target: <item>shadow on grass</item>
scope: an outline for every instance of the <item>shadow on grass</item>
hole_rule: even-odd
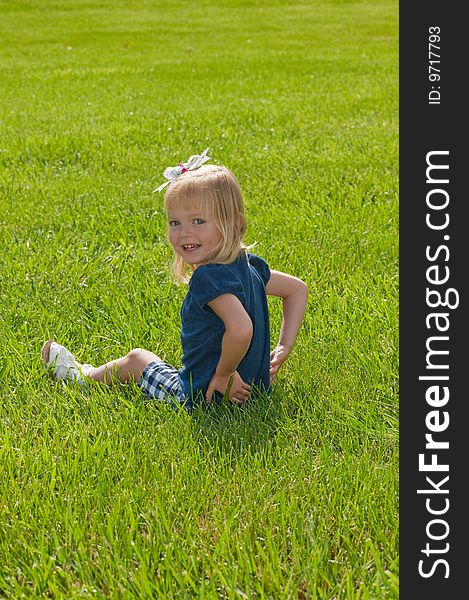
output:
[[[285,400],[286,392],[283,386],[277,384],[270,395],[257,391],[244,406],[238,406],[225,399],[219,403],[209,406],[199,405],[192,411],[192,430],[200,439],[212,449],[224,455],[228,454],[235,456],[248,452],[253,453],[260,451],[275,450],[277,442],[277,434],[287,420],[292,418],[291,410],[295,411],[293,404]]]

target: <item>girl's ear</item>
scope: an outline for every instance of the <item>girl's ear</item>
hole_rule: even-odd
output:
[[[241,236],[245,233],[247,229],[247,225],[246,220],[243,214],[239,214],[239,218],[238,225]]]

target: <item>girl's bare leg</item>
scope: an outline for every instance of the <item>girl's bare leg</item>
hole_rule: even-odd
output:
[[[98,382],[112,385],[112,380],[118,378],[123,384],[133,380],[138,381],[143,371],[147,365],[154,361],[159,361],[160,359],[157,355],[147,350],[140,348],[136,348],[123,357],[107,363],[99,367],[93,369],[87,373],[88,377]]]

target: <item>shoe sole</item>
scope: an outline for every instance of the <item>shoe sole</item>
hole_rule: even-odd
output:
[[[53,339],[49,339],[43,346],[41,350],[41,355],[43,362],[47,365],[49,361],[50,353],[50,349],[51,345],[54,341]]]

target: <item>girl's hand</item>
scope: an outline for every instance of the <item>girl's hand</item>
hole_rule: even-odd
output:
[[[206,402],[211,403],[214,392],[217,391],[223,394],[228,390],[228,399],[236,404],[241,405],[249,398],[251,387],[243,381],[237,370],[231,375],[222,375],[215,373],[209,383],[206,394]]]
[[[289,355],[290,353],[285,346],[279,345],[270,353],[270,383],[272,384],[275,380],[277,376],[278,371]]]

